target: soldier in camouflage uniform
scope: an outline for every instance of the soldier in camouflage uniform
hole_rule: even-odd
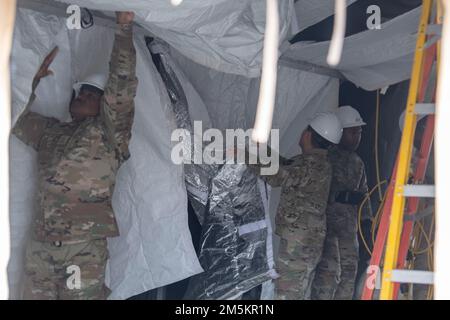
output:
[[[332,173],[330,164],[327,159],[327,149],[331,144],[339,142],[342,134],[342,127],[335,114],[319,114],[301,136],[300,145],[303,153],[289,160],[280,158],[281,167],[277,174],[272,176],[260,176],[273,187],[282,186],[282,193],[276,219],[276,233],[281,239],[279,254],[276,264],[277,271],[280,276],[276,281],[276,300],[301,300],[308,299],[313,275],[322,253],[326,230],[326,217],[325,213]],[[253,172],[259,174],[259,166],[249,165]]]
[[[323,255],[316,272],[312,287],[311,299],[328,300],[345,300],[352,299],[355,286],[355,279],[357,271],[359,254],[359,247],[357,235],[358,225],[358,213],[359,205],[367,195],[368,190],[364,163],[355,151],[358,147],[361,139],[361,126],[365,125],[358,112],[349,106],[340,107],[337,114],[343,124],[344,132],[340,144],[331,148],[329,152],[329,159],[333,170],[333,174],[327,211],[327,234],[325,242]],[[363,208],[362,219],[371,219],[370,203],[368,202]]]
[[[70,105],[70,111],[73,121],[66,123],[31,112],[29,108],[35,98],[34,91],[41,78],[52,73],[47,69],[57,53],[57,47],[48,55],[33,81],[33,92],[28,105],[13,128],[13,134],[22,141],[36,150],[38,155],[38,193],[33,235],[26,249],[24,299],[105,299],[109,291],[104,284],[105,270],[108,254],[106,237],[118,237],[119,233],[111,203],[116,174],[121,164],[129,158],[129,144],[134,114],[134,101],[137,85],[137,79],[135,75],[136,57],[132,34],[132,21],[134,16],[133,12],[118,12],[114,44],[111,57],[109,77],[104,92],[94,85],[83,85],[77,97],[73,99]]]

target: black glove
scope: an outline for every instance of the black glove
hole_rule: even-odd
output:
[[[340,191],[342,192],[338,192],[335,198],[335,201],[339,203],[355,205],[359,205],[364,199],[366,196],[366,194],[361,192],[355,191]]]

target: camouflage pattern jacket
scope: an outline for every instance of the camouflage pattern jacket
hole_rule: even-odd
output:
[[[364,163],[360,157],[354,152],[346,150],[337,146],[333,146],[329,152],[329,160],[332,166],[333,172],[333,176],[330,190],[329,205],[331,208],[327,211],[332,211],[333,207],[336,203],[335,200],[336,196],[339,192],[350,191],[356,191],[364,194],[368,193],[367,181]],[[372,216],[370,201],[367,201],[362,210],[362,219],[370,219]],[[344,204],[339,204],[335,206],[341,208],[346,207],[345,211],[350,211],[352,216],[357,217],[357,213],[358,207],[354,205]],[[343,210],[335,210],[339,212]]]
[[[299,155],[289,160],[280,159],[281,166],[277,174],[272,176],[259,176],[265,181],[273,187],[282,187],[281,196],[278,211],[276,216],[277,234],[283,237],[284,229],[288,230],[292,232],[300,228],[299,223],[302,217],[309,215],[313,215],[317,217],[322,217],[325,225],[325,214],[332,174],[331,167],[327,158],[327,151],[322,149],[314,149],[311,153]],[[250,164],[250,169],[259,175],[259,167]]]
[[[41,241],[79,241],[119,236],[118,229],[111,203],[111,199],[114,188],[116,174],[121,164],[130,157],[128,146],[131,136],[131,131],[134,115],[134,101],[137,85],[137,79],[135,75],[136,63],[136,54],[133,42],[131,25],[118,25],[111,57],[109,77],[101,104],[100,115],[96,117],[89,117],[83,121],[66,123],[31,112],[29,108],[35,97],[34,92],[25,110],[19,118],[12,131],[15,136],[38,152],[38,192],[35,223],[35,239]]]

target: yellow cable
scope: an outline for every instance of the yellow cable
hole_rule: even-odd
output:
[[[434,245],[434,241],[433,243],[431,242],[429,237],[424,228],[422,223],[418,221],[416,224],[420,230],[421,233],[424,237],[427,244],[427,247],[418,251],[412,252],[417,255],[422,254],[426,252],[428,253],[433,246]]]
[[[376,175],[377,183],[376,187],[378,191],[379,199],[380,204],[379,204],[377,212],[375,216],[372,221],[371,235],[372,243],[373,245],[375,242],[375,230],[379,223],[380,218],[380,214],[384,205],[386,197],[386,192],[383,196],[383,193],[381,187],[382,184],[380,176],[379,155],[378,145],[379,135],[379,129],[380,107],[380,90],[377,90],[376,103],[375,129],[375,134],[374,151],[375,157]],[[362,235],[360,236],[364,239]]]
[[[375,154],[376,174],[378,190],[379,200],[381,203],[383,197],[381,187],[380,170],[379,163],[378,146],[379,126],[380,101],[380,91],[379,89],[377,90],[376,103],[375,132],[375,141],[374,145],[375,149]]]
[[[414,238],[413,254],[416,256],[427,252],[427,258],[428,270],[432,271],[433,269],[432,261],[433,257],[433,243],[431,243],[431,240],[434,227],[435,218],[433,214],[428,235],[427,233],[426,233],[422,222],[418,222],[415,224],[413,233],[414,233],[413,240]],[[426,299],[429,300],[433,299],[433,285],[429,285],[428,288],[427,295]],[[427,248],[420,250],[417,249],[421,247],[422,240],[421,242],[422,236],[427,243]],[[411,269],[414,269],[414,258],[411,262]]]
[[[428,252],[428,267],[430,271],[434,269],[433,266],[433,250],[434,240],[431,246],[430,244],[430,246]],[[434,214],[432,217],[431,225],[430,223],[430,228],[429,232],[428,237],[430,240],[432,238],[434,223]]]
[[[376,243],[375,242],[375,240],[376,230],[381,220],[381,214],[384,208],[385,203],[387,196],[387,192],[386,192],[383,197],[383,199],[379,206],[375,217],[372,223],[371,231],[372,239],[372,244]]]
[[[431,246],[429,253],[428,260],[429,270],[434,270],[433,259],[433,249]],[[433,299],[434,291],[434,286],[432,285],[430,285],[428,289],[428,294],[427,298],[428,300],[432,300]],[[432,222],[430,226],[429,237],[430,239],[431,237],[433,232],[435,220],[435,216],[433,214],[432,218]]]
[[[422,244],[422,234],[417,224],[414,224],[413,232],[412,245],[412,252],[413,254],[417,254],[418,251]]]
[[[433,267],[433,248],[431,245],[428,252],[428,268],[431,272],[434,268]],[[433,299],[434,288],[431,284],[428,288],[428,292],[427,299],[429,300]],[[431,239],[432,234],[434,226],[434,214],[432,217],[432,223],[430,224],[430,228],[428,238]]]
[[[358,211],[358,231],[360,235],[364,245],[368,253],[371,255],[372,253],[365,239],[364,235],[362,231],[361,221],[362,215],[362,209],[367,201],[369,200],[373,192],[383,184],[388,182],[385,180],[378,184],[374,187],[371,190],[366,196],[360,205]]]
[[[432,220],[432,221],[430,225],[429,236],[430,240],[432,238],[433,234],[434,227],[435,221],[435,216],[433,213]],[[430,270],[433,270],[434,268],[434,266],[433,261],[434,263],[433,254],[433,248],[434,247],[430,248],[431,257],[430,262]]]

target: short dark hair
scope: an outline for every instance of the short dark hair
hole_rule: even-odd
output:
[[[327,140],[320,135],[310,126],[306,129],[312,133],[311,136],[312,143],[315,148],[326,149],[327,149],[334,144],[333,143]]]

